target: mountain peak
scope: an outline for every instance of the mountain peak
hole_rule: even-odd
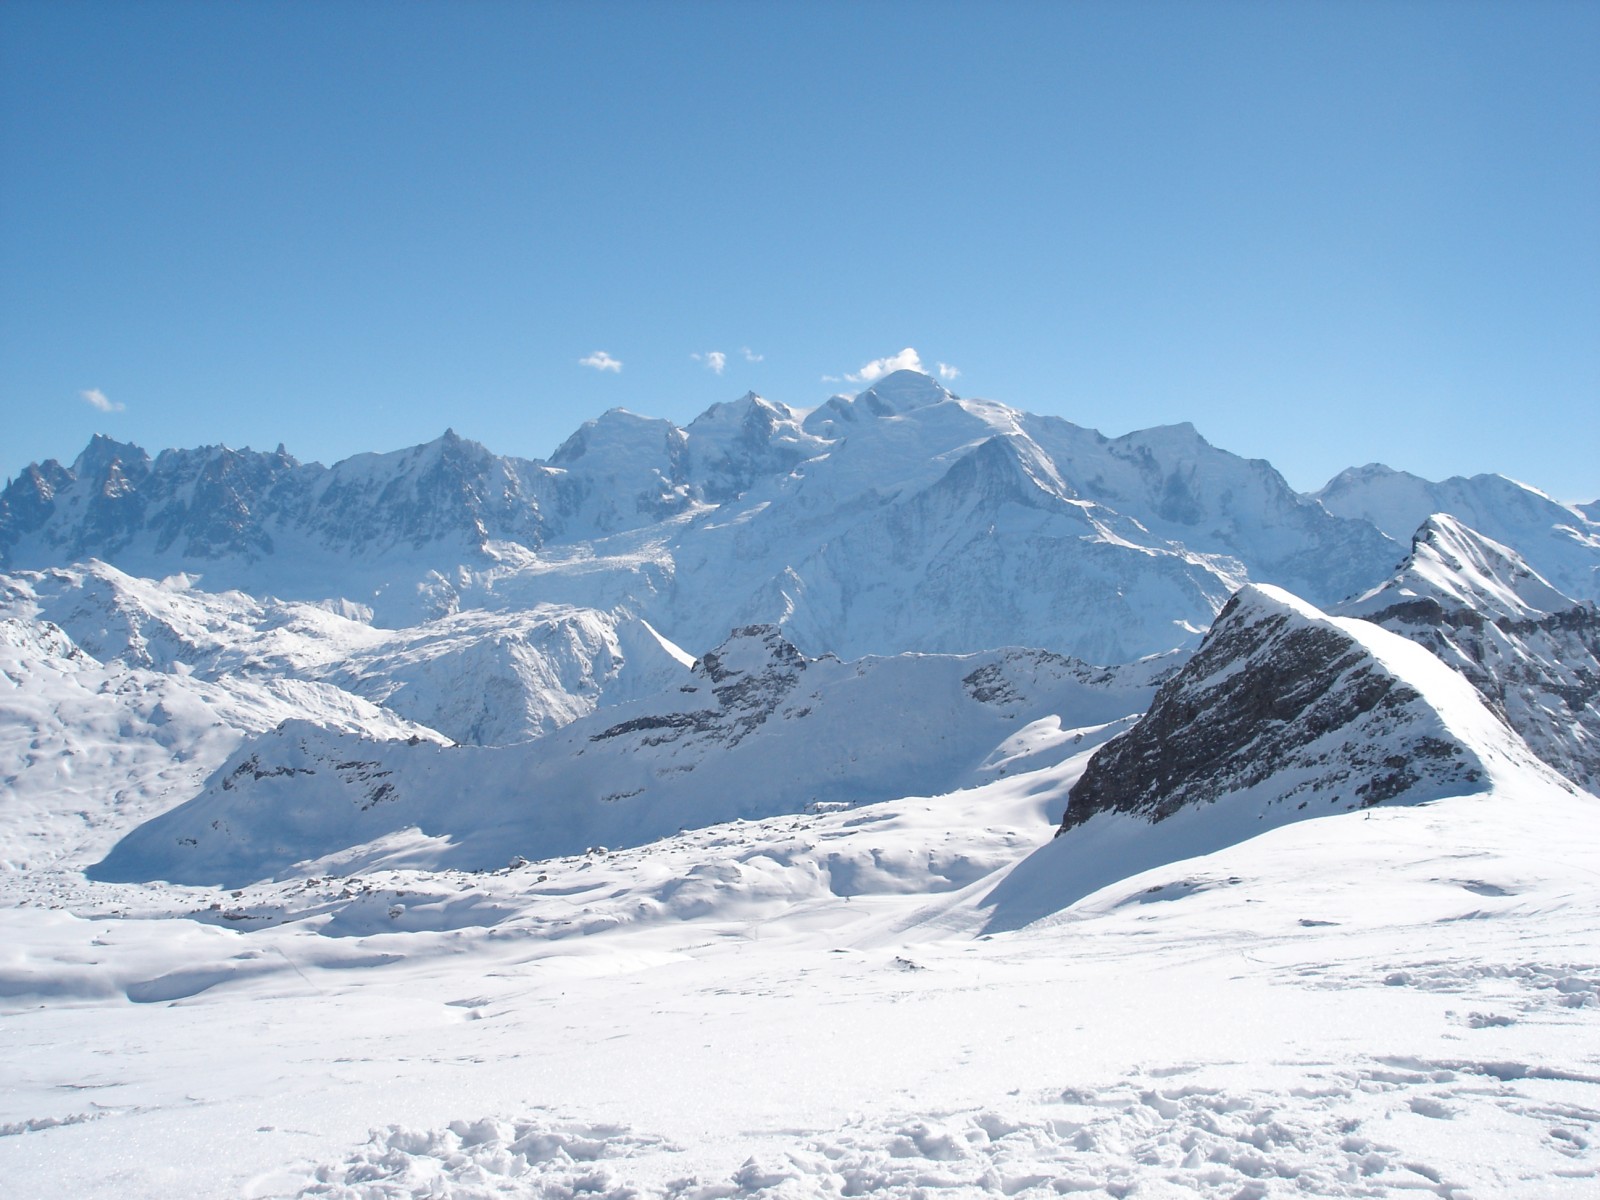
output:
[[[125,470],[128,466],[142,467],[149,464],[150,458],[147,452],[135,444],[119,442],[104,434],[96,433],[74,463],[71,471],[76,477],[98,479],[113,465],[122,464]]]
[[[1376,618],[1397,606],[1431,603],[1446,611],[1471,609],[1491,619],[1519,620],[1571,609],[1577,602],[1554,587],[1510,548],[1484,535],[1448,513],[1430,514],[1413,536],[1411,552],[1390,579],[1342,606],[1339,611],[1351,615]]]
[[[871,407],[883,406],[891,411],[880,415],[898,415],[907,411],[955,398],[953,394],[935,379],[927,374],[909,369],[902,369],[883,376],[855,396],[854,403],[866,403]]]

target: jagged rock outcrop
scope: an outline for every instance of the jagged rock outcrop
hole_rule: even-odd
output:
[[[1225,803],[1277,821],[1355,809],[1395,799],[1423,799],[1481,789],[1488,782],[1481,752],[1453,729],[1428,694],[1366,637],[1281,590],[1251,585],[1230,600],[1190,662],[1161,688],[1140,724],[1099,751],[1071,793],[1060,833],[1066,834],[1104,814],[1124,814],[1155,824],[1183,809]],[[1424,671],[1437,689],[1445,671]]]
[[[1415,533],[1412,551],[1392,579],[1341,607],[1338,612],[1367,619],[1424,646],[1468,679],[1486,701],[1546,763],[1592,791],[1600,787],[1600,611],[1563,595],[1513,551],[1446,514],[1434,514]]]

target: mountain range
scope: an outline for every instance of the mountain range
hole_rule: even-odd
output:
[[[1486,772],[1481,751],[1458,739],[1388,646],[1426,647],[1527,760],[1587,788],[1600,778],[1600,623],[1594,614],[1600,529],[1585,513],[1497,475],[1430,483],[1377,465],[1344,472],[1315,495],[1296,494],[1270,465],[1214,449],[1187,424],[1112,437],[953,393],[923,374],[899,372],[807,412],[751,396],[712,408],[685,428],[616,410],[585,424],[545,462],[500,457],[451,433],[425,446],[323,466],[222,447],[157,454],[97,437],[71,466],[33,465],[0,496],[0,602],[18,680],[48,680],[56,713],[114,711],[102,673],[117,670],[135,711],[198,705],[233,713],[242,688],[260,694],[260,713],[222,721],[191,773],[133,808],[149,819],[95,869],[104,878],[238,883],[315,859],[486,868],[509,852],[537,859],[667,836],[681,828],[972,786],[989,771],[1045,765],[1108,740],[1056,815],[1064,834],[1111,819],[1152,826],[1223,799],[1266,822],[1472,786]],[[8,780],[18,795],[48,796],[61,779],[38,740]],[[128,743],[144,726],[124,711]]]
[[[1594,515],[1497,475],[1429,482],[1375,465],[1351,470],[1310,496],[1181,425],[1110,438],[899,374],[805,412],[746,395],[681,428],[616,410],[586,424],[546,462],[500,457],[459,437],[325,466],[219,447],[156,453],[98,438],[71,464],[34,465],[0,495],[0,987],[10,1073],[0,1095],[0,1166],[13,1193],[101,1198],[586,1196],[669,1200],[923,1194],[1251,1196],[1588,1195],[1599,1176],[1595,860],[1600,850],[1600,529]]]

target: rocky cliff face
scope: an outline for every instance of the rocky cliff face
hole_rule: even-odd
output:
[[[1419,799],[1478,790],[1487,784],[1482,753],[1452,727],[1420,685],[1395,666],[1427,667],[1393,645],[1376,654],[1371,640],[1280,590],[1251,586],[1230,600],[1192,660],[1160,689],[1140,724],[1099,751],[1072,792],[1060,833],[1066,834],[1106,813],[1126,814],[1156,824],[1187,808],[1227,803],[1273,823],[1359,808],[1397,799]],[[1446,672],[1423,670],[1436,690]],[[1459,688],[1451,688],[1451,701],[1460,703]]]

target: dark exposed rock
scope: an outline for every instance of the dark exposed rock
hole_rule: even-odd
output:
[[[1273,588],[1243,588],[1225,607],[1195,657],[1160,689],[1140,724],[1098,752],[1071,793],[1061,832],[1069,831],[1103,812],[1121,812],[1158,823],[1186,806],[1214,803],[1224,796],[1266,786],[1258,799],[1265,806],[1317,802],[1320,811],[1341,810],[1393,800],[1422,788],[1472,790],[1483,778],[1477,754],[1450,736],[1419,691],[1378,660],[1366,646],[1335,623]]]

